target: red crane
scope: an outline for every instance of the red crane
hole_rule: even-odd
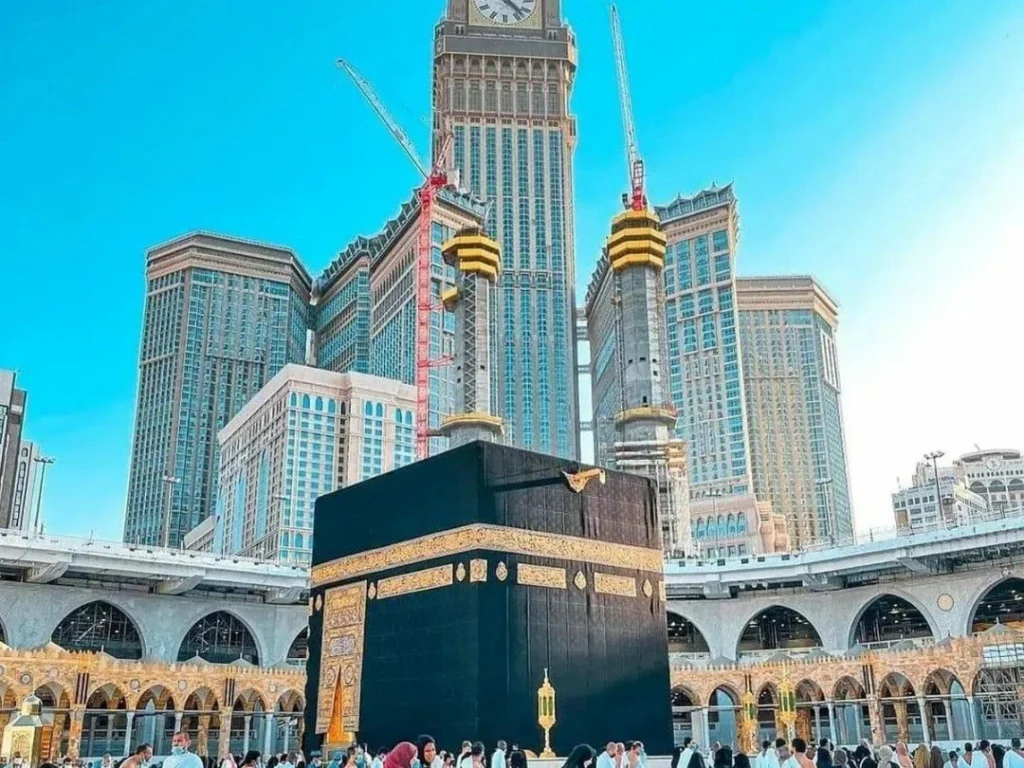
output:
[[[644,210],[647,206],[644,163],[639,153],[633,114],[623,38],[616,6],[612,2],[610,9],[613,43],[617,70],[620,101],[631,191],[627,200],[628,206],[634,210]]]
[[[452,142],[451,133],[446,133],[433,167],[428,168],[419,157],[410,139],[387,109],[370,83],[364,78],[345,59],[338,59],[338,66],[345,71],[420,173],[424,181],[416,194],[421,206],[417,239],[416,284],[415,381],[417,395],[416,430],[417,459],[427,458],[429,432],[429,370],[448,361],[447,357],[431,360],[429,352],[430,313],[439,304],[432,300],[430,289],[431,226],[434,201],[438,191],[448,185],[448,176],[444,166]]]

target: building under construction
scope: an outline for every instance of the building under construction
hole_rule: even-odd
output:
[[[375,237],[358,237],[339,254],[315,284],[312,324],[315,334],[316,366],[330,370],[369,373],[411,384],[416,384],[417,244],[422,206],[415,194]],[[432,363],[429,372],[428,427],[432,434],[441,429],[443,418],[456,412],[456,370],[454,365],[456,314],[446,311],[439,298],[455,286],[460,271],[443,260],[442,246],[461,230],[482,226],[486,206],[466,194],[448,186],[437,191],[431,211],[430,296],[434,298],[429,325],[429,356]],[[449,447],[447,437],[436,434],[429,439],[431,455]]]

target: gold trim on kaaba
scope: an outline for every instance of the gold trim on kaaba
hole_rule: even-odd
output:
[[[376,585],[373,583],[371,583],[368,588],[368,599],[372,600],[376,598],[377,592]]]
[[[466,569],[464,564],[460,562],[457,567],[456,572],[456,577],[459,582],[461,582],[465,579],[466,575]]]
[[[577,570],[573,582],[575,586],[578,590],[582,590],[586,588],[588,582],[585,576],[581,570]]]
[[[508,568],[504,562],[499,562],[496,568],[496,576],[499,581],[503,582],[507,579],[508,573]]]
[[[660,600],[663,602],[667,602],[666,585],[665,580],[660,580],[658,584],[659,594]]]
[[[327,590],[325,594],[316,722],[316,733],[328,733],[338,695],[341,699],[342,729],[349,732],[359,731],[359,707],[366,607],[367,583],[363,581]]]
[[[487,582],[487,561],[484,559],[472,559],[470,562],[470,583]]]
[[[448,564],[381,579],[378,583],[377,594],[379,600],[453,585],[454,568],[452,564]]]
[[[561,589],[567,589],[566,569],[547,566],[519,563],[516,569],[517,583],[521,585]]]
[[[613,595],[625,597],[637,597],[637,587],[635,578],[616,575],[599,572],[595,572],[594,577],[594,591],[599,594]]]
[[[651,583],[649,579],[644,579],[642,586],[642,591],[645,597],[650,598],[653,593],[653,588]]]
[[[591,479],[596,478],[602,486],[606,481],[604,469],[594,468],[573,473],[565,471],[562,472],[571,490],[576,493],[581,493]]]
[[[478,550],[488,550],[512,554],[589,563],[594,565],[637,570],[658,574],[663,573],[663,555],[661,550],[544,532],[479,523],[436,533],[337,559],[312,567],[310,584],[315,588],[339,581]]]

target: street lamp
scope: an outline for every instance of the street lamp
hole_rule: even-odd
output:
[[[181,483],[181,478],[175,477],[166,474],[162,476],[162,482],[166,485],[164,522],[163,531],[163,539],[162,544],[164,548],[169,548],[170,544],[171,493],[171,490],[174,485]]]
[[[36,456],[32,459],[40,465],[40,478],[39,491],[37,499],[35,518],[33,522],[33,533],[37,529],[41,522],[41,504],[43,493],[43,488],[45,477],[46,467],[55,463],[55,459],[51,457]]]
[[[941,492],[937,464],[937,460],[944,456],[944,452],[939,450],[924,454],[925,461],[931,461],[933,465],[935,489],[936,491],[936,507],[942,518],[943,523],[948,522],[942,508]]]

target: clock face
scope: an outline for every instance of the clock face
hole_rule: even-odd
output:
[[[991,457],[987,459],[986,458],[985,463],[986,467],[990,470],[997,470],[1000,468],[1002,463],[1000,459],[996,457]]]
[[[531,18],[537,10],[538,0],[473,0],[477,10],[483,17],[498,25],[507,26],[519,24]]]

